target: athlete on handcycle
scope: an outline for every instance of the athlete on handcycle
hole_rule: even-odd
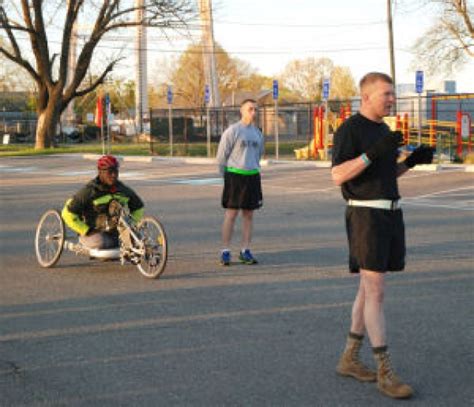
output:
[[[144,204],[138,195],[130,188],[118,180],[119,166],[118,159],[107,154],[97,161],[98,175],[81,189],[65,204],[61,214],[57,209],[50,208],[43,213],[36,228],[35,241],[35,250],[38,263],[45,268],[51,268],[58,262],[64,250],[80,255],[87,255],[90,259],[109,260],[120,260],[121,266],[130,263],[136,266],[142,275],[148,278],[156,279],[164,272],[167,260],[168,247],[166,233],[160,221],[152,215],[144,215]],[[78,235],[68,236],[65,224]]]
[[[144,212],[144,203],[134,191],[119,180],[119,162],[113,155],[103,155],[97,162],[98,175],[77,192],[73,197],[66,202],[61,214],[68,227],[79,234],[80,243],[90,249],[111,249],[119,246],[119,233],[117,229],[117,218],[109,206],[114,200],[129,209],[131,218],[137,223],[142,219]]]

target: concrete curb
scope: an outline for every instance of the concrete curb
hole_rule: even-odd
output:
[[[155,162],[169,162],[200,165],[209,165],[216,164],[215,158],[199,157],[179,157],[157,156],[123,156],[117,155],[117,158],[122,161],[135,162],[144,162],[148,163]],[[301,160],[303,161],[289,160],[264,159],[260,162],[262,167],[286,165],[305,167],[326,168],[331,168],[332,163],[329,161],[311,161]],[[418,165],[413,168],[414,171],[427,172],[436,172],[444,170],[460,170],[464,169],[465,172],[474,172],[474,164],[449,164],[430,164]],[[96,160],[101,157],[101,154],[83,154],[81,158],[89,160]]]
[[[306,166],[311,167],[326,168],[330,168],[331,166],[332,165],[330,161],[308,161],[304,160],[300,161],[292,160],[280,160],[270,159],[266,161],[268,161],[268,165],[279,165],[283,164],[285,165]]]

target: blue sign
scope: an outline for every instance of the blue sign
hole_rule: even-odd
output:
[[[168,104],[172,104],[173,99],[173,95],[171,86],[168,86],[167,95],[167,100]]]
[[[278,80],[273,80],[273,99],[276,100],[278,99],[279,93]]]
[[[423,91],[424,80],[423,71],[416,71],[416,92],[418,93],[422,93]]]
[[[204,95],[205,103],[208,104],[210,100],[210,90],[209,85],[206,84],[205,87],[205,91]]]
[[[323,99],[326,100],[327,100],[329,96],[330,86],[330,80],[328,79],[324,79],[323,84]]]
[[[105,108],[106,116],[108,121],[112,120],[111,117],[111,104],[110,95],[107,93],[105,96]]]

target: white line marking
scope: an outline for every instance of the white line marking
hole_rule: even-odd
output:
[[[287,187],[275,185],[270,185],[263,183],[261,187],[265,190],[272,189],[279,189],[283,190],[283,193],[291,194],[295,193],[304,194],[309,194],[325,192],[331,192],[336,190],[340,190],[338,186],[320,189],[310,189],[302,187]]]
[[[62,176],[73,176],[88,175],[93,174],[96,172],[92,170],[84,170],[82,171],[70,171],[58,173],[57,175]]]
[[[474,186],[467,186],[469,187],[464,187],[451,189],[447,190],[440,191],[428,194],[422,195],[415,197],[410,197],[410,199],[419,199],[434,196],[445,194],[452,192],[454,192],[466,190],[473,190],[474,192]]]
[[[1,168],[0,167],[0,172],[10,173],[19,172],[32,172],[38,169],[36,168],[38,167],[9,167],[5,166]]]
[[[474,211],[474,207],[466,206],[462,204],[456,205],[440,204],[436,203],[419,201],[408,201],[404,199],[402,201],[402,206],[407,205],[427,207],[436,208],[441,208],[459,210],[470,211]]]

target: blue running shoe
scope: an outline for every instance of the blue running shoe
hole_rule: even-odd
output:
[[[254,258],[249,249],[246,249],[246,250],[242,252],[243,251],[240,252],[239,259],[242,263],[249,265],[256,264],[259,262]]]
[[[221,265],[225,266],[229,266],[231,261],[231,255],[230,251],[224,250],[226,251],[222,251],[221,256],[221,257],[220,261]]]

